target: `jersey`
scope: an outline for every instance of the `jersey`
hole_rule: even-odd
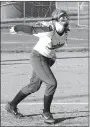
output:
[[[65,34],[64,34],[61,36],[56,33],[55,32],[53,36],[53,31],[49,32],[46,32],[35,34],[34,35],[40,38],[39,39],[39,40],[33,49],[37,51],[44,56],[50,58],[54,58],[56,55],[55,49],[62,47],[65,43],[66,39],[65,38]]]
[[[39,37],[39,40],[33,49],[37,51],[44,56],[50,58],[52,58],[56,56],[55,49],[50,49],[52,46],[52,40],[51,39],[53,34],[53,30],[52,32],[46,32],[37,34],[33,34],[38,37]]]
[[[55,58],[56,56],[56,54],[55,49],[58,48],[62,47],[64,45],[65,41],[65,36],[64,36],[65,34],[61,36],[56,32],[55,32],[53,28],[54,28],[52,22],[49,22],[45,23],[47,22],[42,22],[43,26],[43,27],[39,28],[41,27],[36,27],[25,25],[17,25],[11,29],[11,34],[14,30],[14,32],[18,32],[21,31],[25,33],[32,34],[40,38],[39,39],[39,40],[33,49],[34,50],[38,51],[39,53],[46,57],[51,58]],[[47,27],[44,27],[45,25]]]
[[[66,40],[65,34],[64,33],[61,37],[57,32],[54,31],[54,27],[52,21],[48,22],[47,22],[41,21],[43,22],[39,22],[41,26],[45,26],[50,27],[51,26],[52,27],[52,31],[46,32],[35,34],[34,35],[39,37],[39,41],[38,42],[33,49],[38,51],[38,52],[46,57],[50,58],[54,58],[56,55],[55,49],[59,47],[64,45]]]

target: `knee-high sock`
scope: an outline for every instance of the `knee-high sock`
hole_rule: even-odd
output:
[[[53,97],[53,95],[45,96],[44,94],[44,110],[42,111],[46,112],[50,112],[50,108]]]
[[[10,103],[12,106],[16,107],[18,104],[19,103],[27,96],[29,95],[25,95],[22,91],[19,91],[19,92]]]

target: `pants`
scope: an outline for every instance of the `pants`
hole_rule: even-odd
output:
[[[35,92],[38,91],[43,81],[44,82],[46,83],[46,87],[45,94],[46,96],[53,95],[57,87],[57,82],[50,68],[54,63],[55,61],[52,60],[52,59],[45,57],[38,52],[34,50],[31,52],[30,61],[33,68],[33,71],[31,79],[30,78],[30,83],[22,89],[22,92],[25,94],[30,94]]]

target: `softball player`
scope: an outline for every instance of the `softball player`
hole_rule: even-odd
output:
[[[44,26],[50,27],[50,31],[36,34],[33,35],[40,37],[38,42],[33,49],[31,53],[30,60],[33,70],[31,80],[30,78],[30,83],[19,91],[19,92],[12,101],[7,104],[6,106],[6,110],[17,117],[23,117],[23,115],[17,111],[17,106],[24,98],[33,93],[39,90],[40,87],[43,81],[46,85],[46,88],[44,96],[44,102],[43,117],[45,122],[48,123],[55,123],[55,120],[52,115],[50,109],[51,104],[55,91],[57,87],[57,81],[55,77],[50,68],[55,62],[56,58],[56,54],[55,50],[65,45],[66,41],[67,33],[69,29],[68,28],[69,24],[68,15],[65,11],[62,10],[62,11],[55,10],[52,14],[52,21],[48,22],[40,22],[41,25]],[[11,33],[16,33],[20,31],[24,31],[25,33],[25,29],[24,27],[22,28],[18,26],[16,26],[11,28]],[[29,28],[27,28],[26,33],[29,33]]]

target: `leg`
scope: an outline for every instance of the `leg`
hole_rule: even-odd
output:
[[[55,91],[57,86],[57,82],[50,68],[50,65],[48,63],[46,58],[42,56],[40,56],[36,58],[36,54],[34,57],[33,56],[31,62],[32,60],[32,66],[35,70],[37,74],[42,80],[43,81],[46,83],[46,89],[44,97],[44,115],[46,119],[47,115],[49,116],[47,120],[44,120],[50,123],[53,123],[54,121],[51,116],[50,113],[50,107],[53,97]]]
[[[36,54],[31,57],[31,61],[32,67],[33,67],[35,71],[38,76],[38,78],[39,76],[41,80],[46,83],[46,89],[45,93],[46,97],[47,95],[51,95],[54,94],[55,90],[57,86],[57,82],[54,75],[53,74],[50,68],[50,65],[48,63],[48,59],[47,59],[41,55],[40,54],[36,56]]]
[[[21,89],[21,91],[26,95],[30,95],[28,94],[34,93],[39,90],[42,83],[42,81],[38,76],[34,70],[33,71],[32,76],[30,80],[30,83],[28,85]]]
[[[53,95],[48,96],[44,95],[44,112],[48,112],[49,111],[50,113],[50,107],[53,97]],[[55,63],[55,61],[51,59],[47,59],[49,60],[47,62],[50,67]],[[48,89],[46,86],[46,91],[47,93],[47,89]]]
[[[23,115],[17,111],[17,107],[18,103],[19,103],[26,97],[32,93],[33,93],[39,90],[40,87],[42,83],[41,79],[38,77],[35,71],[33,71],[32,76],[31,80],[30,78],[30,83],[19,91],[19,92],[11,102],[6,105],[6,110],[15,116],[22,117]]]
[[[35,71],[33,71],[32,76],[30,80],[30,83],[26,86],[20,90],[20,91],[11,102],[12,107],[13,106],[17,106],[18,102],[19,103],[26,97],[32,93],[33,93],[39,90],[40,87],[42,82],[41,80],[37,75]]]

